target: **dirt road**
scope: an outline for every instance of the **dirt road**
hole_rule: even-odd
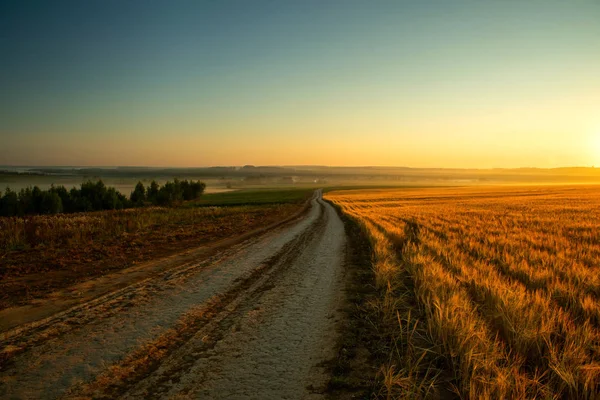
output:
[[[208,259],[185,263],[155,276],[53,316],[40,323],[23,326],[0,333],[0,349],[4,349],[0,379],[0,398],[114,397],[133,398],[233,398],[280,399],[321,398],[328,379],[327,372],[321,363],[335,357],[336,329],[340,318],[344,292],[343,274],[345,242],[344,226],[332,207],[321,199],[319,191],[311,201],[311,209],[302,219],[232,247]]]

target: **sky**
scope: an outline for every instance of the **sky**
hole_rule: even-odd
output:
[[[258,0],[162,1],[18,1],[0,0],[0,165],[136,166],[286,165],[393,166],[472,168],[585,166],[600,165],[600,1],[509,0],[495,1]]]

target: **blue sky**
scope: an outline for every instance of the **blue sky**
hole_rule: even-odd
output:
[[[76,1],[37,2],[1,1],[0,6],[0,164],[153,165],[191,166],[245,164],[407,165],[412,166],[482,167],[585,165],[600,164],[600,2],[526,1],[453,2],[349,1]]]

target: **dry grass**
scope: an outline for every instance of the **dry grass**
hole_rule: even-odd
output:
[[[302,204],[271,204],[267,205],[220,207],[144,208],[124,210],[44,216],[0,218],[0,308],[22,303],[32,298],[77,282],[130,266],[134,264],[183,251],[210,242],[239,235],[278,222],[302,209]]]
[[[381,319],[394,328],[389,362],[383,366],[381,375],[382,397],[419,398],[455,393],[464,398],[600,398],[600,206],[600,187],[548,187],[378,190],[342,191],[328,194],[327,198],[340,206],[343,211],[363,224],[373,243],[375,276],[381,295],[378,301]]]

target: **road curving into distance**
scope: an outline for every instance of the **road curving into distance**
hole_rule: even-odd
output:
[[[139,399],[154,398],[255,399],[297,399],[322,397],[329,377],[324,362],[334,358],[344,296],[345,233],[343,224],[332,206],[322,200],[320,191],[316,191],[307,214],[300,219],[233,246],[207,259],[184,263],[145,280],[51,317],[45,323],[22,326],[0,333],[0,345],[5,355],[0,368],[0,398],[48,398],[117,397]]]

